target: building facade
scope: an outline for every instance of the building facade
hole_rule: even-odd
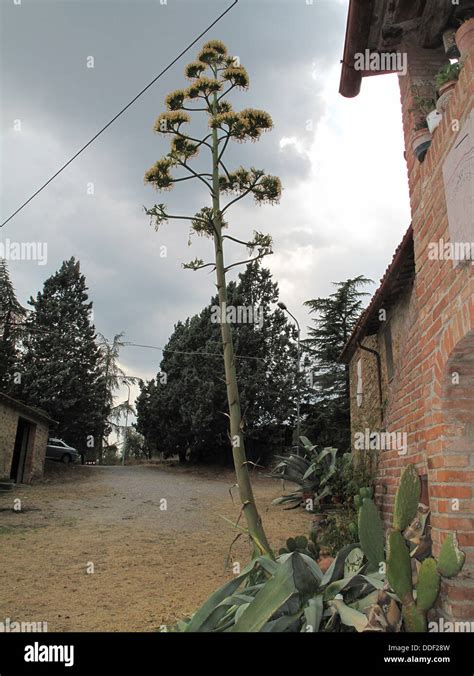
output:
[[[11,480],[17,483],[28,483],[43,476],[46,450],[49,432],[49,426],[55,423],[45,415],[0,392],[0,480]]]
[[[377,71],[364,72],[353,67],[359,54],[397,53],[405,67],[399,77],[412,222],[368,309],[363,314],[342,356],[350,364],[352,435],[360,441],[366,430],[389,433],[378,455],[376,498],[387,524],[391,518],[395,491],[403,465],[415,462],[422,480],[424,502],[429,502],[434,556],[448,533],[456,532],[460,548],[466,553],[466,564],[458,577],[442,583],[441,612],[451,619],[474,620],[474,267],[472,258],[456,256],[454,250],[474,250],[474,21],[471,3],[379,1],[365,2],[351,0],[350,6],[340,88],[343,96],[357,96],[363,76],[376,75]],[[447,52],[448,39],[456,30],[463,35],[458,79],[444,107],[439,125],[431,133],[430,144],[421,162],[414,148],[416,88],[434,81],[436,73],[450,61]]]

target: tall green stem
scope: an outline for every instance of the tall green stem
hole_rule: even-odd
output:
[[[227,289],[223,250],[222,229],[222,222],[220,208],[219,181],[219,162],[218,133],[216,127],[212,131],[212,159],[213,213],[215,254],[217,285],[220,309],[221,327],[227,392],[230,421],[230,434],[235,468],[240,497],[250,536],[260,552],[273,556],[257,508],[252,488],[246,455],[242,423],[240,401],[235,364],[235,357],[231,326],[226,320],[227,296]],[[213,114],[217,109],[217,94],[213,95]]]

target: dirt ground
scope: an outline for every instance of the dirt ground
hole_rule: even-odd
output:
[[[16,486],[14,493],[0,494],[0,617],[12,620],[48,622],[48,631],[153,631],[191,613],[214,590],[232,576],[232,565],[238,562],[243,569],[249,559],[249,544],[243,535],[232,545],[230,563],[226,567],[230,546],[238,531],[221,517],[237,520],[240,510],[232,471],[208,471],[155,465],[119,467],[75,466],[65,468],[55,465],[43,482],[32,486]],[[281,494],[280,482],[254,474],[254,488],[266,531],[273,546],[279,549],[290,535],[307,533],[311,518],[302,510],[283,511],[281,507],[271,505],[271,500]],[[22,512],[12,510],[13,500],[21,499]]]

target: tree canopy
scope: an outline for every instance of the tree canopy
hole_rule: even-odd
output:
[[[333,283],[336,288],[335,292],[326,298],[322,297],[306,301],[305,305],[310,308],[310,313],[314,314],[314,325],[308,329],[309,336],[304,342],[307,353],[307,371],[309,375],[309,387],[304,408],[306,414],[305,433],[316,443],[323,446],[331,445],[344,452],[350,451],[350,403],[348,366],[340,362],[340,355],[363,309],[363,300],[368,294],[360,289],[372,281],[361,275],[342,282]]]
[[[222,362],[219,324],[210,320],[219,302],[215,296],[200,313],[176,325],[173,333],[165,347],[160,373],[152,380],[141,384],[141,391],[137,401],[138,429],[144,436],[152,450],[167,455],[178,454],[183,460],[188,449],[195,460],[229,461],[228,420],[226,414],[226,390]],[[246,437],[248,456],[253,461],[264,462],[273,451],[282,450],[295,418],[296,392],[296,357],[295,330],[283,312],[273,305],[278,301],[278,286],[272,279],[269,271],[255,262],[248,265],[236,282],[232,281],[228,286],[228,297],[230,306],[258,309],[257,321],[235,323],[233,328],[236,354],[236,369],[240,387],[243,427]]]

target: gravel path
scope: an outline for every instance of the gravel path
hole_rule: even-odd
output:
[[[151,631],[174,622],[178,618],[191,613],[217,587],[233,574],[226,563],[236,532],[221,516],[236,521],[240,512],[236,490],[233,504],[229,491],[235,481],[231,471],[212,472],[166,468],[157,465],[116,467],[74,466],[69,468],[55,467],[45,482],[32,486],[17,486],[14,493],[0,495],[0,617],[21,621],[46,621],[50,631]],[[280,492],[280,483],[256,476],[254,486],[267,533],[275,548],[280,547],[288,536],[307,532],[310,518],[301,510],[286,512],[270,503]],[[230,561],[245,566],[249,557],[249,547],[244,536],[232,545]],[[21,498],[22,512],[11,511],[13,499]]]

